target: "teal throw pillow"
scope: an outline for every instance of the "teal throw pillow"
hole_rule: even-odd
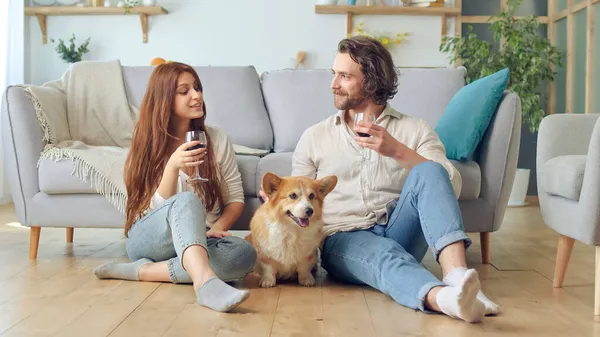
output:
[[[509,78],[509,69],[505,68],[495,73],[472,82],[459,90],[451,100],[437,124],[435,130],[446,149],[447,158],[462,161],[467,160],[477,147],[487,129],[508,84]]]

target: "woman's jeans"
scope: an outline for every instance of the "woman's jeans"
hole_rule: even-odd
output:
[[[182,192],[171,197],[160,207],[148,214],[133,225],[129,232],[126,248],[129,257],[131,261],[147,258],[156,262],[167,261],[170,278],[173,283],[192,283],[192,279],[183,267],[182,256],[185,250],[192,245],[200,245],[207,250],[211,267],[219,278],[224,281],[230,281],[242,278],[253,269],[256,259],[256,253],[252,245],[244,239],[231,236],[220,238],[206,238],[205,208],[198,197],[193,192]]]
[[[402,189],[399,200],[388,220],[387,224],[377,224],[368,229],[336,233],[326,239],[322,253],[322,265],[333,278],[346,282],[371,286],[390,296],[398,303],[410,308],[428,312],[424,306],[425,296],[434,286],[446,285],[419,264],[429,247],[437,261],[440,253],[446,246],[463,240],[466,248],[472,243],[464,231],[460,209],[446,170],[439,163],[425,162],[415,166],[411,171]]]

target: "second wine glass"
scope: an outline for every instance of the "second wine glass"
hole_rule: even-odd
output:
[[[200,144],[193,146],[188,148],[187,151],[189,151],[201,148],[206,148],[207,144],[206,136],[204,131],[193,130],[187,132],[185,141],[187,142],[196,141],[200,141]],[[205,182],[209,180],[200,176],[199,171],[199,167],[196,165],[195,170],[196,173],[195,176],[191,177],[186,181],[189,183],[193,183],[197,181]]]
[[[367,122],[374,123],[375,123],[376,119],[374,115],[370,114],[366,114],[362,112],[355,113],[354,124],[355,130],[357,126],[358,128],[358,123],[363,120]],[[370,137],[371,135],[367,133],[355,132],[361,137]]]

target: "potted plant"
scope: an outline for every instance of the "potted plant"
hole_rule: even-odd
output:
[[[563,65],[564,52],[553,46],[547,38],[539,34],[539,28],[540,24],[536,16],[530,16],[517,19],[513,15],[523,0],[508,0],[506,9],[497,16],[491,17],[490,30],[493,34],[494,43],[487,42],[477,37],[472,30],[472,26],[468,26],[468,32],[464,36],[444,37],[439,50],[449,55],[451,62],[459,61],[467,70],[466,80],[467,84],[478,79],[492,74],[500,70],[508,67],[510,71],[510,80],[508,88],[519,95],[522,107],[522,119],[531,132],[536,132],[542,119],[545,115],[545,111],[540,107],[540,94],[545,88],[544,84],[555,79],[557,68]],[[518,169],[509,202],[510,206],[524,205],[529,181],[530,169]],[[498,50],[493,49],[495,44],[499,46]]]
[[[73,63],[82,61],[83,55],[89,52],[88,46],[91,38],[86,39],[79,47],[76,47],[75,42],[75,34],[73,34],[71,39],[69,40],[70,44],[68,48],[65,45],[64,41],[61,38],[55,50],[60,54],[62,60],[68,63]],[[51,38],[51,42],[55,43],[55,40]]]

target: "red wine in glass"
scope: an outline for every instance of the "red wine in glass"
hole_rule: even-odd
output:
[[[364,120],[371,123],[375,123],[375,116],[371,114],[367,114],[360,112],[355,114],[354,123],[355,128],[358,127],[358,123],[362,120]],[[361,137],[370,137],[371,135],[367,133],[357,132],[356,133]]]
[[[187,151],[190,151],[202,148],[206,148],[206,136],[204,131],[193,130],[186,133],[186,142],[196,141],[200,141],[201,143],[197,145],[188,148]],[[197,181],[204,182],[208,181],[208,179],[201,177],[199,173],[199,167],[196,165],[195,170],[196,174],[187,180],[188,183],[193,183]]]

